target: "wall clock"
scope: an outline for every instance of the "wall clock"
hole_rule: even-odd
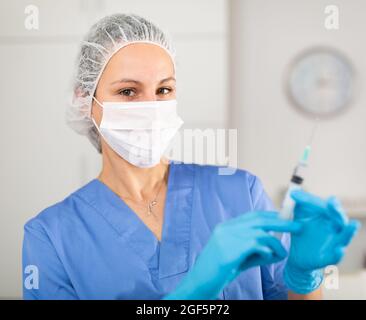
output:
[[[288,94],[293,105],[299,110],[309,115],[319,117],[320,118],[338,114],[349,106],[352,99],[354,88],[354,72],[351,64],[348,59],[335,49],[327,48],[314,48],[304,52],[295,58],[288,71],[287,88]]]

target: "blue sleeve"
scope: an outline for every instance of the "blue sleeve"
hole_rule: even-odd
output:
[[[288,298],[288,289],[285,284],[283,278],[283,270],[287,260],[286,258],[278,263],[264,266],[261,266],[261,274],[263,297],[266,300],[283,300]],[[251,191],[254,210],[273,211],[277,211],[264,189],[260,179],[255,177],[251,187]],[[289,251],[290,243],[290,237],[288,233],[284,233],[282,236],[281,241],[286,250]]]
[[[56,251],[42,225],[32,218],[24,227],[23,250],[22,256],[23,272],[23,299],[27,300],[50,299],[59,300],[57,299],[68,300],[78,298],[70,282]]]

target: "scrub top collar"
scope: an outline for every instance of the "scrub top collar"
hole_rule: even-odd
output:
[[[94,179],[83,188],[79,194],[86,201],[97,210],[111,227],[117,233],[123,244],[129,245],[143,261],[149,269],[157,269],[159,279],[175,275],[187,271],[189,266],[189,250],[191,234],[191,224],[192,208],[194,189],[194,167],[189,165],[179,164],[170,161],[166,199],[165,200],[164,217],[161,242],[160,242],[152,232],[124,201],[107,186],[98,179]]]

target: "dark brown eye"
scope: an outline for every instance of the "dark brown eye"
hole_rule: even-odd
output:
[[[132,89],[124,89],[120,91],[120,94],[124,96],[131,97],[135,95],[136,94],[134,90]]]
[[[158,94],[163,94],[161,95],[169,94],[172,90],[172,89],[165,87],[161,88],[158,89]]]

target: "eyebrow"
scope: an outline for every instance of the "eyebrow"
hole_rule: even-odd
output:
[[[125,78],[118,80],[111,83],[111,85],[118,83],[121,83],[126,82],[130,83],[133,82],[131,83],[141,84],[141,82],[137,80]],[[165,83],[163,82],[172,81],[170,80],[176,81],[175,77],[172,76],[161,80],[159,83],[160,84]]]

